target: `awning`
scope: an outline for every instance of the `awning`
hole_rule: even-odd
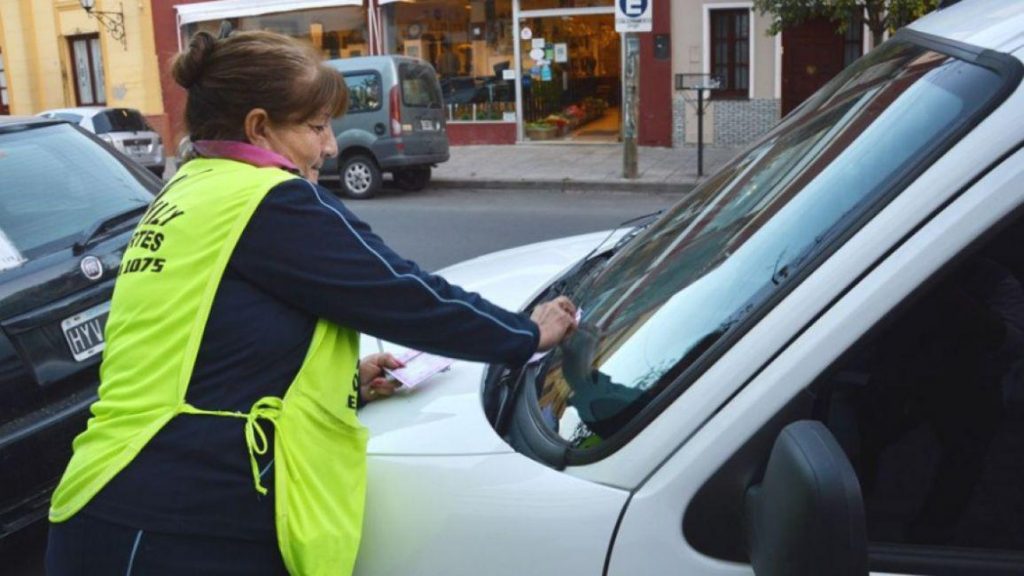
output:
[[[229,18],[236,18],[291,11],[319,8],[346,6],[363,6],[363,0],[218,0],[188,4],[176,5],[179,26],[195,22],[214,21]]]

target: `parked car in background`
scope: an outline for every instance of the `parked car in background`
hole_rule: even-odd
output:
[[[566,294],[582,311],[578,329],[561,346],[523,367],[460,363],[388,401],[369,404],[359,415],[370,430],[367,504],[356,574],[687,576],[923,574],[968,575],[1024,574],[1024,90],[1024,2],[967,0],[924,17],[851,65],[768,133],[655,220],[611,233],[551,241],[478,258],[443,270],[441,275],[506,307],[530,310],[535,303]],[[363,338],[363,349],[405,352],[400,347]]]
[[[158,177],[162,177],[165,169],[165,154],[162,138],[146,121],[144,117],[138,110],[126,108],[88,107],[56,109],[41,112],[39,116],[64,120],[75,123],[92,132],[119,151],[148,169]]]
[[[405,190],[420,190],[429,183],[432,167],[449,159],[449,147],[444,106],[437,76],[432,66],[423,60],[400,56],[370,56],[331,60],[326,63],[342,71],[349,89],[349,107],[347,113],[334,121],[333,126],[338,145],[339,156],[325,163],[320,172],[322,180],[339,178],[341,192],[350,198],[371,198],[382,186],[382,173],[391,173],[396,184]]]
[[[153,174],[109,148],[83,129],[58,119],[0,117],[0,264],[0,487],[0,540],[47,515],[50,494],[70,458],[72,439],[84,428],[89,406],[96,397],[104,328],[114,283],[124,251],[135,226],[162,184]]]

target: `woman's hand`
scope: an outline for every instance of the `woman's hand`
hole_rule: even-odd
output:
[[[546,351],[557,345],[576,329],[576,307],[566,296],[559,296],[553,300],[538,305],[532,310],[531,318],[538,326],[540,330],[540,338],[537,351]]]
[[[360,359],[359,366],[360,396],[364,402],[370,402],[385,397],[390,397],[401,384],[387,378],[384,369],[396,369],[405,366],[389,353],[375,353]]]

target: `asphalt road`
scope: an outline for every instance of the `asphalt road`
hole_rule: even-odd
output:
[[[367,222],[398,253],[419,263],[424,269],[432,271],[463,260],[505,248],[566,236],[612,228],[624,221],[670,206],[679,199],[679,195],[617,192],[585,192],[473,190],[431,190],[415,193],[386,189],[377,198],[366,201],[349,201],[349,208]]]
[[[505,248],[566,236],[609,229],[624,221],[671,206],[679,199],[679,195],[618,192],[566,192],[517,190],[513,191],[491,190],[482,191],[428,189],[414,194],[386,187],[376,199],[348,202],[350,209],[367,222],[399,254],[418,263],[426,270],[433,271],[463,260]],[[42,559],[45,548],[45,526],[38,526],[0,546],[0,574],[14,576],[40,576],[44,575]]]

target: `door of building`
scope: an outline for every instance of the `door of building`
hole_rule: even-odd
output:
[[[620,111],[622,58],[620,36],[614,29],[614,7],[521,11],[518,23],[519,51],[518,72],[522,102],[521,111],[522,133],[524,141],[616,142],[620,139],[621,119]]]
[[[845,37],[836,31],[837,24],[825,18],[815,18],[784,30],[783,35],[782,104],[782,113],[785,115],[806,99],[842,70],[844,66]]]

